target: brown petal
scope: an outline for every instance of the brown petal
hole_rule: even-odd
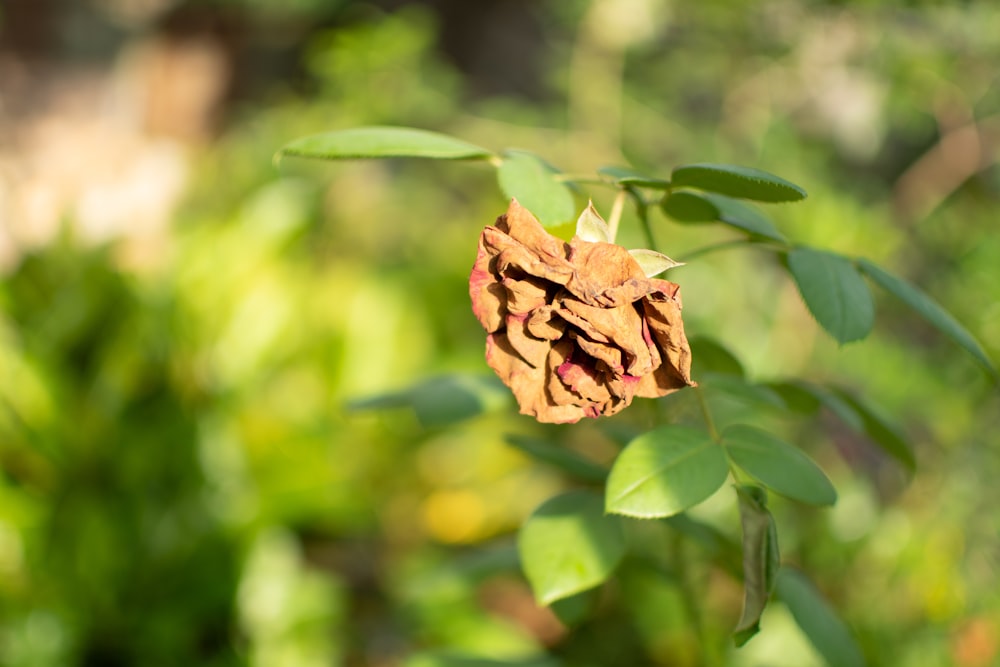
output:
[[[518,402],[520,413],[532,416],[541,422],[554,423],[574,423],[587,414],[580,408],[573,405],[559,405],[552,403],[546,389],[546,377],[548,373],[548,365],[544,363],[537,367],[533,367],[523,360],[511,345],[507,335],[503,333],[494,333],[487,336],[486,351],[487,362],[500,378],[511,390]]]
[[[479,321],[487,332],[493,332],[501,327],[506,311],[506,291],[490,270],[491,257],[481,237],[478,254],[470,277],[469,288],[473,311]]]
[[[681,302],[678,286],[667,281],[657,280],[653,282],[658,289],[642,300],[645,318],[652,336],[663,357],[662,363],[651,376],[644,377],[637,395],[651,397],[662,396],[674,390],[693,384],[690,377],[691,354],[684,330],[681,315]]]
[[[530,365],[537,368],[543,366],[552,344],[548,341],[532,337],[527,331],[526,323],[527,315],[508,315],[506,319],[506,334],[511,347]]]
[[[623,364],[627,374],[638,376],[648,373],[654,368],[647,344],[643,337],[643,326],[642,319],[634,306],[630,303],[622,307],[604,308],[588,305],[574,299],[567,298],[560,301],[562,308],[558,311],[561,316],[579,329],[590,339],[599,343],[608,343],[622,350],[625,356]]]
[[[556,315],[555,310],[552,305],[545,305],[529,313],[526,325],[529,334],[537,338],[548,340],[557,340],[564,334],[566,327],[566,321]]]
[[[546,282],[540,279],[527,276],[520,279],[508,278],[503,278],[503,285],[507,293],[507,308],[511,313],[526,314],[546,304],[547,300]]]
[[[507,212],[497,220],[497,227],[506,232],[514,239],[546,258],[557,259],[565,262],[569,252],[567,243],[549,234],[542,226],[532,213],[518,203],[516,199],[512,199]]]
[[[585,303],[595,306],[618,307],[633,303],[650,291],[649,282],[640,266],[624,247],[612,244],[597,242],[587,242],[575,237],[570,244],[570,260],[574,270],[572,278],[566,283],[567,289]]]

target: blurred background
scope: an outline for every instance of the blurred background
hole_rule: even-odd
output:
[[[605,164],[628,164],[663,177],[677,164],[715,160],[765,168],[807,188],[806,203],[769,209],[790,239],[872,259],[928,291],[1000,359],[1000,11],[995,2],[780,0],[685,3],[669,0],[189,0],[4,0],[0,6],[0,664],[13,666],[224,665],[308,666],[435,664],[425,651],[447,651],[541,665],[547,652],[568,665],[698,665],[692,632],[671,582],[637,570],[620,578],[595,618],[574,631],[535,605],[518,569],[512,534],[531,510],[569,482],[503,443],[504,433],[539,434],[605,464],[621,446],[597,425],[545,430],[503,405],[474,418],[444,425],[411,408],[352,413],[346,403],[451,373],[484,374],[483,335],[469,308],[466,283],[479,232],[506,208],[489,166],[456,163],[271,161],[276,149],[298,136],[359,125],[398,124],[442,131],[490,148],[531,149],[568,172],[586,174]],[[872,665],[986,667],[1000,662],[1000,400],[975,362],[899,304],[881,296],[876,331],[864,342],[839,347],[820,331],[771,257],[737,249],[708,256],[670,274],[683,288],[688,333],[709,336],[734,352],[757,381],[804,376],[857,390],[903,428],[920,461],[912,481],[867,455],[832,417],[788,427],[830,473],[841,496],[837,506],[823,512],[775,502],[784,559],[804,568],[848,621]],[[764,616],[764,632],[741,651],[728,649],[727,665],[822,665],[779,604]],[[706,567],[696,589],[708,629],[724,641],[739,615],[739,584]],[[674,257],[730,236],[725,229],[680,227],[655,217],[659,249]],[[634,219],[625,214],[622,245],[642,245]],[[703,515],[734,536],[739,525],[709,507]],[[607,216],[612,192],[596,188],[589,195]],[[643,400],[611,425],[645,419]]]

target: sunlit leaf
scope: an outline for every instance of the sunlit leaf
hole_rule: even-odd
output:
[[[326,159],[382,158],[399,157],[439,159],[489,159],[495,155],[489,150],[443,134],[424,130],[402,127],[374,126],[353,128],[313,135],[295,140],[280,149],[279,155]]]
[[[864,667],[866,662],[849,629],[812,583],[799,571],[785,567],[777,574],[776,597],[786,605],[797,624],[816,649],[825,659],[829,665],[839,667]]]
[[[667,256],[654,250],[642,249],[634,249],[628,251],[641,267],[647,277],[653,277],[669,269],[684,265],[684,263],[673,260]]]
[[[610,177],[615,183],[623,185],[629,185],[654,189],[666,189],[670,187],[670,183],[667,180],[647,175],[630,168],[614,166],[602,166],[597,170],[599,174]]]
[[[734,631],[734,641],[737,647],[742,646],[759,631],[760,619],[775,585],[780,559],[775,521],[766,505],[766,491],[754,486],[737,487],[742,531],[744,597],[742,614]]]
[[[657,428],[637,437],[618,456],[611,470],[606,489],[606,507],[609,512],[641,518],[667,517],[682,511],[706,499],[724,483],[728,470],[723,450],[705,431],[685,426],[670,425]]]
[[[788,267],[808,308],[820,325],[840,343],[846,343],[864,338],[871,331],[874,320],[874,306],[869,288],[851,261],[841,255],[809,248],[796,248],[788,253]]]
[[[552,498],[537,508],[521,527],[518,538],[518,546],[524,571],[538,603],[546,605],[604,583],[624,555],[624,538],[621,525],[616,517],[605,515],[601,498],[589,492],[575,491]]]
[[[594,207],[592,202],[589,202],[587,206],[578,218],[576,224],[575,235],[582,240],[590,242],[595,242],[612,243],[611,234],[608,225],[599,214]]]
[[[572,220],[574,215],[574,201],[570,190],[565,183],[557,179],[557,171],[541,159],[533,154],[521,151],[511,151],[506,153],[497,171],[498,182],[501,190],[507,198],[515,198],[522,206],[526,208],[546,227],[554,227]]]
[[[802,188],[777,176],[761,170],[741,166],[721,164],[701,163],[681,166],[674,169],[671,178],[673,186],[683,186],[692,187],[738,198],[767,202],[784,202],[804,199],[807,195]]]
[[[764,430],[751,426],[738,424],[727,427],[722,434],[722,441],[731,460],[753,478],[774,491],[795,500],[818,506],[831,505],[836,501],[836,491],[824,473],[805,453]]]
[[[595,482],[602,482],[607,478],[608,470],[601,466],[567,449],[555,446],[539,439],[518,434],[509,434],[505,436],[506,442],[536,459],[554,466],[573,476],[586,481]]]
[[[901,300],[939,330],[963,347],[987,370],[995,381],[1000,382],[1000,372],[979,343],[952,315],[915,286],[889,273],[867,259],[858,259],[858,265],[862,271],[881,287]]]

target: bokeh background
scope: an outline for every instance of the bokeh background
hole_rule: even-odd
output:
[[[541,434],[606,464],[618,446],[595,426],[541,430],[503,402],[485,415],[442,426],[406,407],[358,413],[348,403],[449,373],[484,374],[483,333],[469,311],[466,283],[479,231],[506,208],[489,167],[456,163],[271,161],[278,148],[298,136],[359,125],[400,124],[439,130],[487,147],[532,149],[568,172],[586,174],[605,164],[630,164],[659,176],[685,162],[732,162],[767,169],[806,187],[808,201],[769,210],[790,239],[875,260],[929,292],[1000,358],[1000,14],[995,0],[923,1],[426,0],[2,0],[0,24],[0,664],[15,667],[153,665],[295,666],[435,664],[426,650],[529,661],[548,651],[568,664],[698,665],[692,631],[669,580],[640,571],[615,582],[610,610],[575,632],[535,605],[518,571],[512,536],[527,513],[568,482],[503,443],[505,432]],[[920,459],[914,479],[859,452],[855,435],[827,415],[798,434],[835,480],[841,501],[825,512],[776,504],[784,558],[806,570],[849,623],[871,665],[986,667],[1000,662],[1000,400],[971,358],[896,302],[880,297],[877,330],[864,342],[838,347],[812,321],[792,285],[766,256],[736,250],[710,255],[670,274],[684,289],[687,329],[728,346],[758,380],[803,376],[856,389],[902,427]],[[725,658],[727,665],[822,665],[780,605],[772,606],[760,637]],[[739,615],[739,584],[706,568],[695,592],[721,642]],[[677,226],[655,218],[659,249],[674,257],[729,236],[726,230]],[[622,244],[642,245],[633,219],[626,213]],[[607,215],[611,192],[586,192]],[[724,512],[715,517],[728,533],[739,529]]]

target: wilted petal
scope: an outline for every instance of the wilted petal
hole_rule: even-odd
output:
[[[528,333],[536,338],[548,340],[558,340],[564,333],[566,329],[566,321],[556,315],[555,310],[551,305],[545,305],[536,309],[529,314],[526,323]]]
[[[509,312],[517,314],[526,314],[538,308],[545,306],[547,301],[546,281],[533,277],[527,276],[520,279],[504,278],[503,285],[506,290],[507,298],[506,306]]]
[[[574,270],[572,277],[566,284],[567,289],[585,303],[596,306],[609,307],[618,307],[633,303],[649,291],[649,282],[639,265],[626,249],[616,245],[605,243],[593,243],[574,238],[571,244],[570,260]]]
[[[506,214],[497,219],[496,226],[509,234],[511,238],[532,249],[545,259],[557,259],[565,262],[569,252],[568,245],[563,241],[549,234],[531,212],[519,204],[516,199],[512,199]]]
[[[543,366],[548,355],[551,345],[549,341],[532,337],[526,330],[526,315],[517,315],[511,314],[506,317],[506,333],[508,341],[513,349],[529,364],[533,367]]]
[[[574,299],[564,299],[562,305],[564,310],[560,310],[560,315],[583,330],[586,335],[596,342],[610,344],[620,349],[625,355],[623,363],[626,373],[633,375],[642,375],[651,371],[653,367],[647,343],[643,338],[643,325],[641,316],[634,306],[630,303],[622,307],[602,308],[588,305]]]

